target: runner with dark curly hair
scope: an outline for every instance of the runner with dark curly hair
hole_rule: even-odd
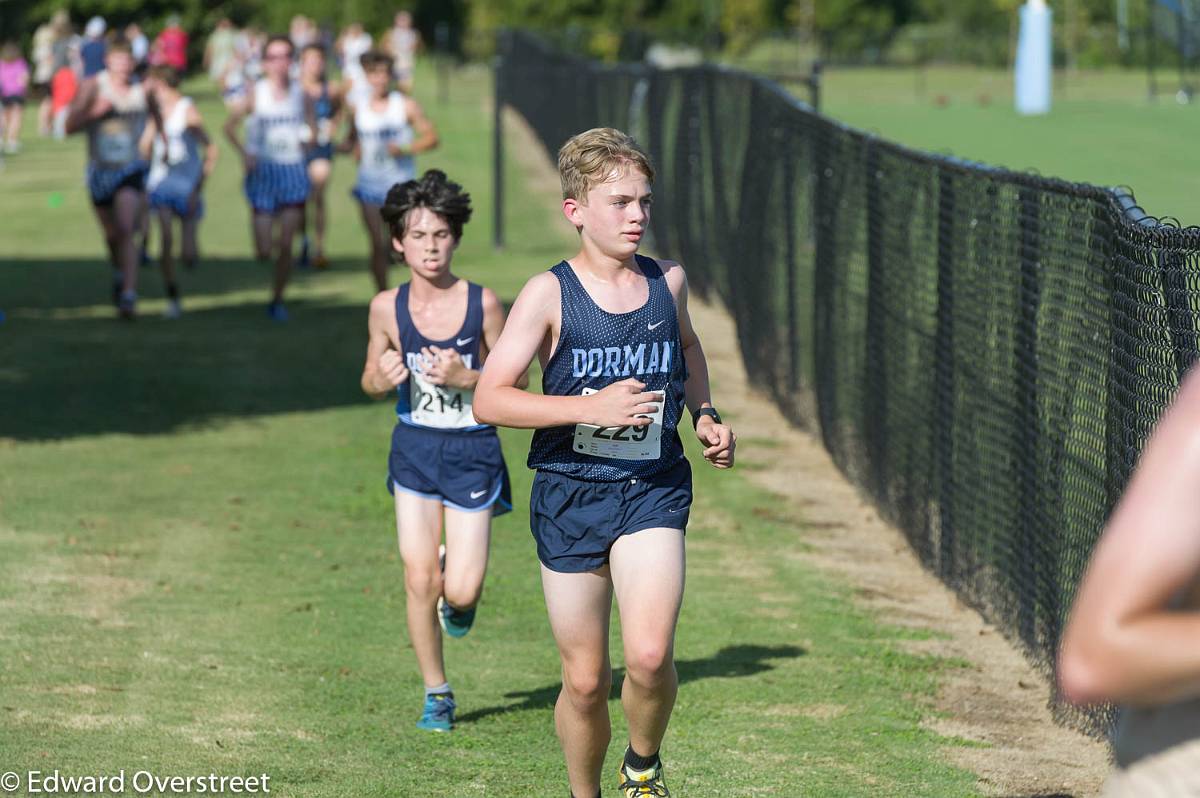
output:
[[[448,635],[462,638],[473,624],[488,562],[491,516],[511,510],[509,477],[495,427],[478,423],[472,412],[474,389],[483,364],[503,329],[505,313],[496,293],[452,274],[451,261],[471,214],[470,196],[441,171],[430,170],[419,179],[392,186],[381,206],[380,217],[387,226],[391,248],[411,270],[410,282],[378,293],[370,304],[368,348],[360,386],[371,398],[382,399],[396,393],[397,422],[392,437],[387,486],[393,494],[400,551],[404,566],[409,636],[425,686],[425,704],[417,727],[441,732],[453,729],[456,703],[445,673],[439,622]],[[445,544],[439,547],[444,526]]]

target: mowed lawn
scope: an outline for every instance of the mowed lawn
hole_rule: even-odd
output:
[[[1022,117],[1013,110],[1011,71],[931,66],[928,70],[831,69],[826,73],[822,98],[823,110],[841,121],[906,145],[1018,170],[1034,170],[1044,175],[1106,186],[1130,186],[1141,205],[1153,216],[1173,217],[1185,225],[1200,225],[1200,197],[1195,190],[1195,140],[1200,128],[1200,104],[1178,105],[1172,95],[1178,83],[1177,75],[1160,70],[1157,77],[1161,93],[1154,102],[1149,99],[1145,71],[1130,70],[1059,72],[1054,79],[1052,112],[1043,116]]]
[[[416,730],[422,690],[404,628],[404,591],[384,468],[393,414],[359,391],[370,285],[358,212],[347,196],[353,164],[340,160],[331,189],[331,271],[298,273],[291,292],[292,321],[280,326],[265,319],[268,271],[252,261],[238,166],[227,149],[207,192],[201,268],[183,276],[185,316],[166,322],[156,270],[143,269],[143,319],[119,324],[108,301],[109,271],[81,181],[83,141],[47,142],[31,136],[0,178],[0,427],[0,771],[103,775],[146,770],[158,775],[271,775],[271,794],[294,796],[563,796],[567,790],[551,715],[559,684],[558,662],[544,615],[535,550],[527,528],[527,433],[503,432],[518,507],[495,523],[492,561],[476,627],[467,638],[446,645],[448,670],[460,704],[460,727],[446,736]],[[884,627],[853,605],[852,590],[819,574],[803,561],[806,530],[786,505],[754,488],[742,475],[696,466],[698,500],[689,534],[689,583],[676,646],[682,689],[663,753],[675,794],[685,796],[958,796],[975,794],[975,776],[945,764],[944,747],[958,744],[923,728],[941,672],[961,664],[910,652],[909,640],[936,633]],[[509,157],[508,250],[490,248],[489,75],[478,68],[455,73],[446,104],[437,100],[431,72],[423,72],[420,96],[443,134],[443,147],[419,164],[444,168],[474,193],[476,212],[455,262],[459,273],[494,287],[509,301],[528,276],[553,264],[572,243],[551,191],[533,190],[519,158]],[[614,687],[614,726],[604,795],[615,795],[615,768],[626,738]],[[210,89],[191,85],[214,133],[223,114]],[[743,439],[743,449],[771,443]]]

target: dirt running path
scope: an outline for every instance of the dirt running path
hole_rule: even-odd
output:
[[[749,387],[736,342],[736,328],[730,316],[722,309],[693,297],[689,304],[693,321],[703,342],[714,384],[714,404],[736,418],[732,423],[740,439],[767,438],[779,444],[770,448],[740,445],[739,461],[771,466],[742,473],[780,496],[794,510],[805,542],[815,547],[810,559],[820,567],[837,573],[856,587],[861,601],[886,622],[937,630],[950,638],[919,642],[921,651],[968,660],[974,667],[946,671],[937,708],[947,716],[928,723],[938,733],[985,743],[987,748],[946,747],[947,759],[979,775],[981,789],[988,795],[1086,798],[1098,794],[1109,765],[1108,746],[1053,723],[1047,704],[1051,687],[999,633],[921,566],[901,533],[881,520],[869,502],[843,477],[818,441],[790,425],[769,401]]]

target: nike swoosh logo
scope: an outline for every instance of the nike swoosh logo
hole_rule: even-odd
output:
[[[456,342],[458,346],[464,346],[474,340],[474,336],[464,339],[457,339]]]
[[[476,499],[484,495],[488,491],[484,490],[476,492],[470,492],[470,499]]]
[[[654,324],[647,324],[648,330],[652,331],[662,324],[666,320],[662,320]]]

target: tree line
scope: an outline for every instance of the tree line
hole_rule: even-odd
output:
[[[648,41],[666,40],[728,53],[746,51],[765,37],[785,35],[813,43],[814,53],[831,60],[911,62],[954,61],[994,65],[1008,63],[1014,41],[1019,0],[398,0],[228,0],[216,5],[203,0],[73,0],[66,5],[79,28],[91,15],[102,15],[113,25],[136,20],[152,34],[170,13],[178,14],[198,47],[220,17],[228,16],[237,24],[253,23],[270,30],[285,31],[292,15],[302,14],[335,31],[356,20],[375,33],[387,28],[396,10],[410,9],[427,43],[441,42],[460,55],[479,59],[491,55],[496,29],[514,26],[573,36],[571,42],[587,55],[609,59],[638,55]],[[1082,66],[1141,63],[1145,56],[1145,29],[1154,0],[1049,0],[1055,14],[1055,49],[1059,62]],[[35,27],[64,5],[63,0],[8,0],[0,3],[0,38],[19,37],[27,42]],[[1122,40],[1121,22],[1134,33]]]

